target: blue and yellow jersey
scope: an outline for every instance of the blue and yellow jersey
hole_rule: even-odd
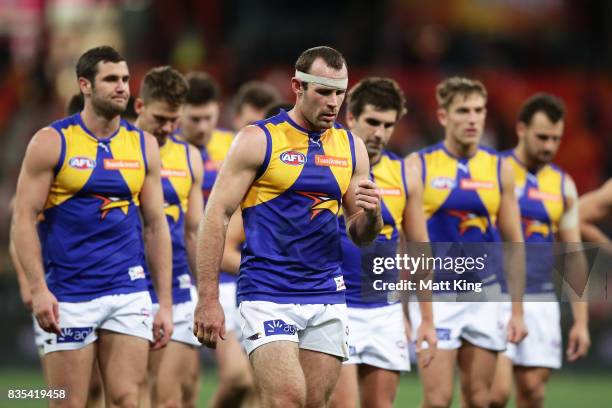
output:
[[[167,139],[165,144],[160,147],[161,167],[161,177],[164,199],[164,211],[168,222],[172,245],[173,270],[172,279],[172,295],[174,304],[186,302],[191,300],[192,277],[189,269],[185,244],[185,215],[188,209],[189,194],[192,187],[194,178],[189,155],[189,145],[185,142],[177,140],[173,135]],[[157,297],[151,281],[149,281],[149,289],[153,302],[157,304]]]
[[[346,286],[346,302],[349,307],[356,307],[367,308],[384,306],[394,302],[387,298],[388,293],[374,291],[372,278],[381,279],[387,282],[396,282],[398,278],[397,271],[386,271],[384,275],[372,275],[373,259],[377,257],[394,258],[397,253],[399,238],[402,228],[404,210],[406,206],[407,190],[405,178],[404,162],[401,158],[387,151],[383,151],[380,160],[370,168],[370,178],[376,183],[382,198],[381,209],[384,226],[374,243],[364,248],[357,247],[349,238],[346,232],[344,218],[340,216],[340,231],[342,238],[343,261],[342,268]]]
[[[43,213],[44,218],[38,226],[48,287],[58,300],[73,302],[86,301],[106,295],[146,291],[144,248],[139,210],[139,195],[145,179],[147,168],[144,134],[141,130],[122,120],[117,131],[108,139],[99,139],[88,130],[82,120],[79,113],[50,125],[60,134],[62,146],[53,181]]]
[[[418,152],[422,165],[424,210],[426,217],[430,242],[458,242],[462,243],[493,242],[500,241],[496,225],[501,198],[501,159],[496,151],[480,146],[475,154],[468,158],[456,158],[445,147],[441,142]],[[483,270],[472,273],[459,274],[447,271],[443,273],[436,271],[436,279],[475,279],[487,284],[495,283],[498,270],[501,266],[500,256],[488,256],[486,266]],[[477,257],[486,255],[486,249],[477,249],[475,254],[469,252],[478,246],[467,244],[456,254],[449,252],[444,256],[468,256]],[[440,249],[445,246],[438,245],[433,248]],[[440,251],[435,255],[442,256]],[[496,250],[491,246],[490,251]]]
[[[559,222],[565,210],[566,201],[564,189],[565,173],[555,165],[549,164],[542,167],[534,173],[529,171],[526,167],[515,155],[513,150],[501,153],[512,166],[515,177],[515,188],[520,208],[522,229],[526,247],[526,271],[527,275],[525,293],[549,293],[554,292],[554,286],[552,280],[552,271],[554,264],[552,243],[557,232]]]
[[[226,156],[233,141],[234,135],[232,132],[218,129],[214,129],[210,139],[205,147],[199,147],[204,167],[204,175],[202,187],[204,202],[206,204],[216,180],[219,169]],[[221,271],[219,277],[219,282],[222,283],[236,282],[238,276]]]
[[[260,300],[281,303],[330,303],[344,303],[344,285],[341,268],[342,256],[338,223],[338,213],[342,203],[342,198],[349,186],[355,164],[355,154],[353,136],[339,125],[322,132],[310,132],[294,123],[285,111],[278,115],[256,123],[264,132],[267,140],[266,156],[257,176],[241,203],[246,240],[242,250],[242,257],[238,286],[238,300]]]

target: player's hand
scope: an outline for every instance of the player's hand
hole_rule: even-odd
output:
[[[588,327],[586,323],[575,323],[570,330],[568,337],[568,345],[566,353],[569,362],[573,362],[580,358],[584,357],[587,353],[590,347],[591,343]]]
[[[202,344],[214,350],[219,339],[225,340],[225,318],[223,310],[218,300],[204,302],[201,298],[197,304],[194,315],[194,334]]]
[[[157,350],[166,346],[170,339],[173,332],[173,328],[172,305],[168,306],[160,306],[160,307],[155,316],[153,324],[153,342],[151,345],[151,350]]]
[[[46,286],[32,294],[32,311],[39,325],[44,331],[61,335],[61,331],[59,323],[59,304],[56,298],[49,290]]]
[[[507,326],[507,341],[517,344],[521,342],[528,334],[528,331],[526,326],[522,315],[515,315],[513,314],[510,319]]]
[[[434,358],[437,350],[437,337],[435,328],[432,321],[423,321],[417,330],[416,349],[417,357],[422,368],[425,368],[430,364]],[[429,347],[425,348],[422,347],[423,342],[426,342]]]
[[[377,186],[373,181],[366,179],[358,181],[358,186],[355,192],[356,196],[356,205],[364,210],[369,216],[378,217],[381,211],[380,204],[380,195]]]

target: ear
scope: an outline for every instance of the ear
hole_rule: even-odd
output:
[[[87,79],[83,77],[79,77],[78,80],[79,89],[84,96],[90,96],[92,92],[91,82]]]
[[[301,83],[297,78],[293,77],[291,81],[291,86],[293,91],[298,97],[303,95],[304,90],[303,89]]]
[[[137,115],[141,115],[144,109],[144,101],[139,97],[137,97],[134,102],[134,109],[137,114]]]
[[[448,114],[446,110],[442,108],[441,108],[437,110],[437,117],[440,124],[444,127],[446,127],[447,123],[447,114]]]
[[[527,129],[527,128],[526,124],[520,121],[516,123],[516,128],[515,126],[517,136],[519,141],[521,141],[524,139]]]
[[[355,124],[357,120],[353,114],[349,111],[347,109],[346,114],[346,122],[348,127],[350,128],[354,127]]]

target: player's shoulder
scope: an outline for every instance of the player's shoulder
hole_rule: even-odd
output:
[[[501,156],[501,152],[494,148],[489,146],[479,145],[478,147],[478,151],[483,152],[488,155],[494,156],[497,157]]]
[[[442,141],[430,145],[422,148],[413,153],[414,154],[418,156],[421,156],[436,152],[442,150],[444,150],[444,146]]]

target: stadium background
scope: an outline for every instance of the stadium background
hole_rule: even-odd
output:
[[[0,317],[0,389],[41,386],[29,316],[22,306],[7,252],[10,199],[13,194],[22,157],[29,138],[39,128],[62,116],[67,98],[78,90],[74,75],[75,60],[86,48],[109,43],[122,51],[130,65],[132,94],[136,94],[141,77],[154,65],[170,64],[185,72],[199,68],[212,74],[222,86],[223,110],[220,126],[230,126],[231,97],[243,81],[260,78],[275,85],[287,101],[293,101],[289,85],[293,63],[302,50],[322,43],[338,48],[348,58],[350,85],[367,75],[390,76],[398,81],[406,94],[408,114],[400,121],[390,147],[402,155],[441,139],[441,130],[436,121],[434,87],[446,75],[459,74],[480,78],[490,91],[484,143],[502,150],[515,144],[514,124],[521,101],[534,92],[545,91],[560,95],[567,104],[566,132],[556,161],[574,177],[580,194],[595,188],[611,176],[612,113],[612,2],[604,0],[457,0],[333,1],[311,0],[305,5],[277,0],[208,0],[204,1],[120,0],[0,0]],[[589,357],[566,367],[551,382],[548,406],[609,406],[612,396],[612,304],[609,300],[590,304],[593,343]],[[420,394],[415,375],[404,377],[397,406],[415,406]],[[215,381],[209,353],[202,355],[206,362],[202,402],[210,397]],[[565,312],[564,325],[570,323]]]

